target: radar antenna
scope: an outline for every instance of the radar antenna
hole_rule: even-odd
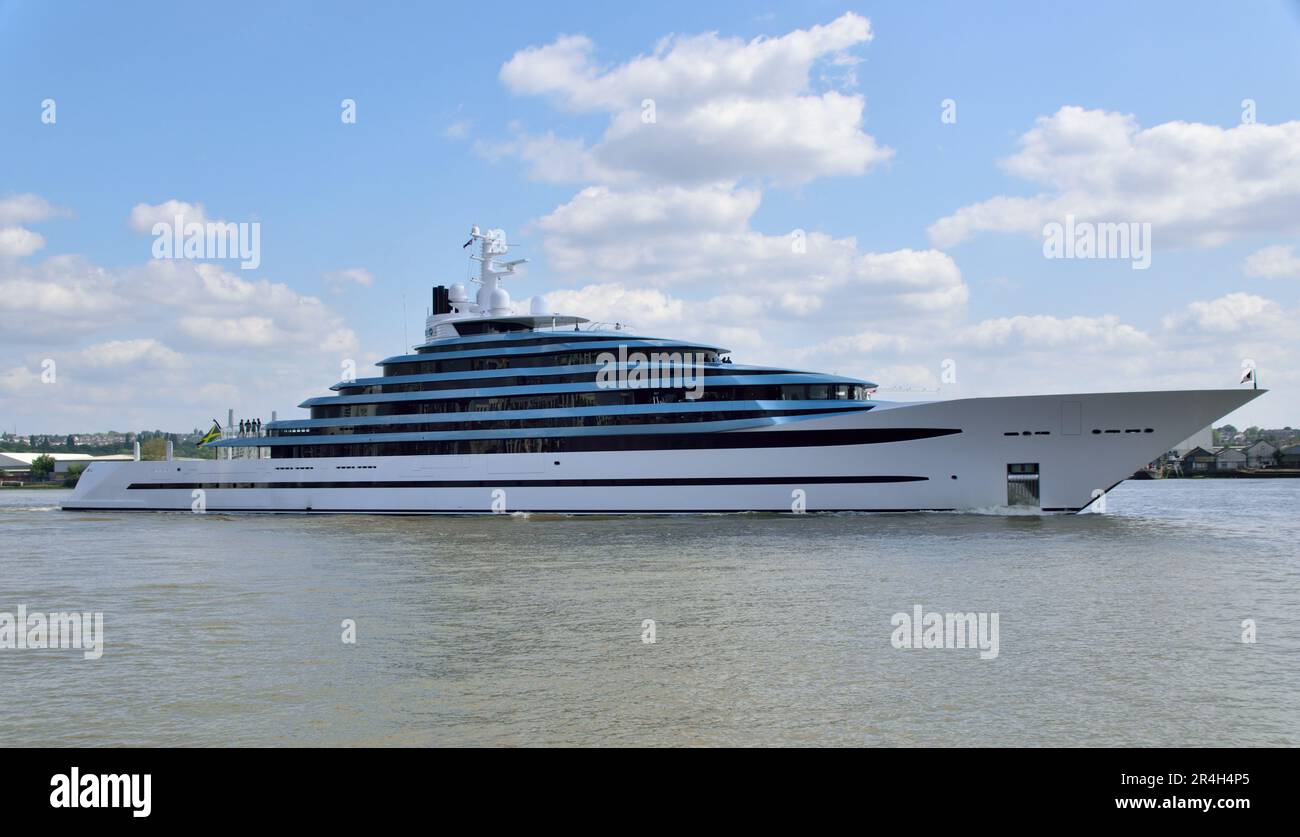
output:
[[[493,229],[483,232],[476,224],[471,230],[469,244],[478,241],[481,252],[470,257],[480,263],[479,276],[471,280],[481,285],[477,295],[477,302],[482,314],[500,315],[512,313],[509,294],[501,285],[501,278],[514,275],[516,266],[526,263],[528,259],[520,259],[497,263],[496,258],[507,254],[509,249],[503,229]]]

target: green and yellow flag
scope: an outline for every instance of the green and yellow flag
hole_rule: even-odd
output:
[[[222,432],[219,422],[214,419],[214,425],[201,439],[197,444],[197,446],[201,446],[216,439],[221,438]]]

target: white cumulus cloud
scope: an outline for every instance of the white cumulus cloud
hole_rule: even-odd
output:
[[[360,356],[359,341],[342,316],[319,299],[267,278],[252,279],[210,263],[181,260],[155,260],[119,268],[105,268],[76,255],[59,255],[32,264],[0,260],[0,341],[6,361],[0,372],[0,392],[23,398],[10,400],[12,417],[47,428],[81,429],[206,426],[208,419],[232,406],[244,414],[268,417],[271,409],[290,410],[299,398],[319,394],[323,382],[337,380],[342,360]],[[54,383],[40,383],[45,361],[53,361],[58,374]]]
[[[0,259],[9,258],[20,258],[30,255],[44,247],[44,239],[41,235],[21,227],[0,227]]]
[[[76,353],[72,360],[75,365],[88,369],[99,369],[135,365],[157,368],[180,369],[190,366],[184,356],[154,338],[138,338],[126,340],[112,340],[92,345]]]
[[[1150,349],[1153,345],[1153,338],[1136,328],[1122,322],[1117,315],[1110,314],[1094,317],[1083,316],[1061,317],[1046,315],[1020,315],[987,319],[958,331],[952,345],[978,348],[1005,347],[1034,351],[1067,348],[1090,351],[1118,349],[1125,351]]]
[[[11,195],[0,199],[0,226],[34,223],[61,217],[68,217],[72,214],[66,209],[57,207],[41,196],[29,193]]]
[[[1167,316],[1164,320],[1165,327],[1172,330],[1218,334],[1228,334],[1248,331],[1257,333],[1261,332],[1288,333],[1293,328],[1294,312],[1287,313],[1277,302],[1254,294],[1234,292],[1212,300],[1191,302],[1184,310]]]
[[[555,133],[531,134],[512,124],[510,140],[477,145],[485,157],[519,157],[543,180],[584,184],[574,196],[537,220],[547,264],[570,288],[547,295],[551,307],[756,352],[782,363],[811,322],[824,331],[861,328],[863,320],[900,314],[911,329],[951,325],[966,303],[969,291],[954,260],[938,250],[866,251],[853,238],[815,230],[759,230],[752,225],[767,187],[803,183],[819,177],[860,175],[892,154],[864,131],[865,99],[849,91],[860,61],[855,52],[873,38],[869,20],[849,12],[829,23],[749,41],[709,34],[664,37],[650,53],[609,65],[597,59],[597,45],[584,36],[566,36],[519,52],[501,69],[501,80],[516,94],[543,96],[568,112],[606,115],[603,133],[594,139]],[[839,89],[817,89],[829,80]]]
[[[369,287],[374,284],[375,278],[366,268],[356,267],[328,273],[324,275],[325,282],[332,292],[339,293],[351,285],[363,287]]]
[[[595,179],[611,183],[715,183],[753,176],[797,184],[822,176],[861,174],[893,153],[862,130],[866,102],[861,95],[812,90],[811,71],[819,61],[850,68],[854,62],[848,51],[872,40],[869,20],[848,12],[833,22],[771,38],[723,38],[714,33],[664,38],[653,51],[609,68],[595,60],[596,44],[584,36],[562,36],[552,43],[519,51],[501,69],[500,78],[515,94],[547,96],[570,111],[607,113],[610,121],[598,142],[517,131],[514,141],[479,146],[487,156],[515,154],[531,164],[535,176],[545,180]]]
[[[206,224],[209,220],[202,204],[171,199],[158,204],[139,203],[132,208],[129,220],[130,227],[139,233],[151,234],[155,224],[161,223],[173,225],[177,216],[181,216],[185,224]]]
[[[1029,197],[999,196],[962,207],[929,227],[931,241],[942,248],[955,245],[983,232],[1041,234],[1044,225],[1071,215],[1083,221],[1151,223],[1155,247],[1214,247],[1241,235],[1268,232],[1290,233],[1300,231],[1300,120],[1277,125],[1243,124],[1231,128],[1176,121],[1143,129],[1132,115],[1067,106],[1050,116],[1040,117],[1033,128],[1019,138],[1020,151],[1001,162],[1004,171],[1045,189]]]
[[[1260,249],[1246,258],[1243,269],[1247,276],[1275,279],[1287,279],[1300,278],[1300,256],[1297,256],[1293,246],[1285,245],[1275,245]]]

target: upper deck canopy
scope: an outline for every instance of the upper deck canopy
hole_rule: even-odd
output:
[[[553,329],[590,322],[588,318],[573,315],[551,314],[531,314],[489,317],[469,316],[461,318],[445,318],[440,324],[453,326],[459,337]],[[443,334],[414,348],[418,349],[457,339]]]

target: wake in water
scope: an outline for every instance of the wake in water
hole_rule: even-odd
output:
[[[939,513],[947,514],[1004,517],[1035,517],[1056,516],[1056,513],[1044,513],[1041,509],[1027,506],[993,506],[989,507],[943,512]]]

